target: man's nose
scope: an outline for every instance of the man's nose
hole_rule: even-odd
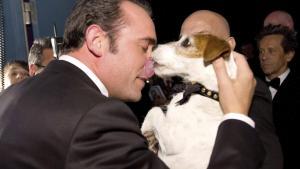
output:
[[[262,60],[266,60],[267,59],[267,55],[264,53],[265,54],[260,54],[261,61]]]

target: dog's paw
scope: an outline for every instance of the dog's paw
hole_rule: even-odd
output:
[[[148,147],[150,150],[156,154],[157,154],[159,146],[158,144],[158,140],[157,140],[153,131],[147,131],[143,133],[144,137],[147,139],[148,143]]]

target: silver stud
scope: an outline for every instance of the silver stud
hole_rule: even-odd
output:
[[[214,99],[218,99],[218,95],[216,94],[214,94],[213,97]]]
[[[209,90],[207,93],[208,96],[211,96],[212,94],[211,90],[210,92]]]

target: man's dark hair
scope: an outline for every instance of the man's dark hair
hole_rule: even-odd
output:
[[[31,64],[42,65],[43,57],[43,51],[46,49],[52,49],[51,41],[52,40],[48,37],[44,38],[39,38],[35,39],[30,49],[30,51],[28,57],[28,64]]]
[[[283,37],[281,45],[285,53],[287,53],[291,51],[295,51],[298,45],[297,40],[297,36],[296,38],[297,32],[294,31],[289,29],[288,27],[280,25],[268,25],[261,30],[256,39],[257,39],[257,45],[265,36],[272,35],[282,35]]]
[[[123,16],[122,12],[120,8],[120,3],[125,0],[78,0],[75,5],[71,13],[66,22],[65,27],[63,45],[63,53],[67,53],[75,49],[79,48],[83,45],[85,33],[86,30],[90,25],[95,24],[99,25],[107,34],[110,40],[110,50],[115,53],[117,49],[115,45],[115,42],[117,38],[117,33],[121,27],[124,23]],[[139,0],[126,0],[136,4],[146,10],[151,17],[151,7],[147,1]]]

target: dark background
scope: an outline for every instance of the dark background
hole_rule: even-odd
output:
[[[238,45],[247,41],[253,40],[255,36],[262,26],[264,17],[269,13],[274,10],[282,10],[286,11],[290,13],[294,19],[295,25],[295,29],[298,30],[300,21],[298,17],[298,12],[300,9],[295,0],[239,0],[241,1],[233,0],[179,0],[175,1],[159,0],[150,0],[153,10],[153,17],[156,27],[157,32],[158,42],[161,43],[177,39],[180,31],[180,27],[184,19],[193,12],[197,10],[205,9],[214,11],[224,16],[228,21],[231,28],[231,33],[236,39]]]

